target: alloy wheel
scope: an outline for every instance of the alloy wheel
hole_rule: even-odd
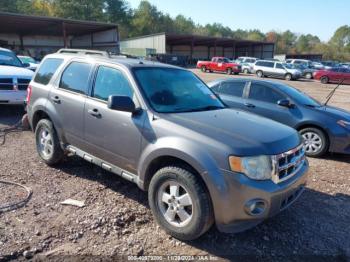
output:
[[[313,132],[307,132],[301,135],[303,136],[304,141],[306,153],[315,153],[321,150],[323,143],[323,142],[320,136],[317,134]]]

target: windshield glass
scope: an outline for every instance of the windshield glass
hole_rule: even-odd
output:
[[[33,58],[29,57],[19,57],[19,58],[22,62],[23,63],[32,63],[36,64],[37,63]]]
[[[316,100],[304,93],[299,90],[287,85],[281,84],[277,84],[279,88],[294,100],[298,103],[308,106],[316,107],[320,106],[320,103]]]
[[[212,91],[200,80],[191,72],[185,70],[169,68],[135,68],[134,73],[137,80],[152,108],[156,111],[162,113],[185,112],[211,110],[224,108],[225,107]]]
[[[7,65],[12,66],[21,67],[23,66],[19,59],[11,52],[3,51],[0,50],[0,65]]]

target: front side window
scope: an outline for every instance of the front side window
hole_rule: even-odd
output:
[[[243,91],[245,86],[245,82],[238,81],[236,82],[223,82],[220,87],[219,92],[221,94],[233,96],[238,97],[242,97],[243,95]]]
[[[282,95],[274,90],[268,86],[262,84],[256,83],[252,83],[250,89],[249,98],[252,99],[269,103],[277,103],[277,101],[284,99]]]
[[[62,75],[59,87],[60,88],[75,92],[82,94],[86,94],[88,89],[88,83],[90,74],[92,67],[92,65],[86,63],[78,62],[72,62],[65,70]]]
[[[222,103],[210,89],[191,72],[186,70],[169,68],[146,67],[144,68],[135,68],[134,70],[135,77],[145,96],[154,110],[161,113],[189,112],[194,111],[202,111],[218,109],[226,107]]]
[[[34,79],[34,82],[45,85],[47,85],[50,81],[52,77],[60,65],[62,64],[63,60],[64,59],[49,58],[47,59],[44,60],[44,61],[37,72]]]
[[[12,66],[21,67],[23,66],[21,62],[14,53],[8,51],[4,51],[0,50],[0,65]]]
[[[133,90],[129,82],[122,72],[117,69],[112,68],[104,66],[100,66],[97,73],[94,86],[93,97],[103,100],[107,101],[109,96],[113,95],[120,96],[127,96],[133,99]]]
[[[276,63],[276,68],[279,69],[284,69],[282,65],[283,64]]]

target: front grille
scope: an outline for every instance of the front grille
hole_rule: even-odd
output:
[[[0,78],[0,90],[13,90],[14,85],[13,84],[13,79],[11,78]]]
[[[301,168],[303,165],[305,161],[305,151],[304,146],[302,143],[301,145],[291,150],[281,154],[274,156],[273,163],[274,161],[275,170],[274,175],[273,173],[272,179],[275,183],[279,183],[284,181],[290,178],[296,174]]]
[[[18,90],[23,90],[21,91],[25,90],[23,91],[27,90],[30,80],[31,79],[20,79],[16,80],[18,81]]]

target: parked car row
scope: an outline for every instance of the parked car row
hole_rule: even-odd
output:
[[[224,57],[213,57],[212,61],[198,61],[197,66],[200,69],[204,72],[224,72],[228,74],[238,74],[241,72],[245,74],[255,74],[259,77],[281,78],[288,81],[293,80],[297,80],[301,78],[310,79],[314,78],[321,81],[321,83],[339,83],[350,84],[350,70],[345,62],[341,67],[337,64],[338,67],[331,67],[336,63],[327,62],[323,62],[323,64],[302,59],[287,59],[284,63],[276,59],[268,59],[262,60],[252,57],[239,57],[234,62]]]

